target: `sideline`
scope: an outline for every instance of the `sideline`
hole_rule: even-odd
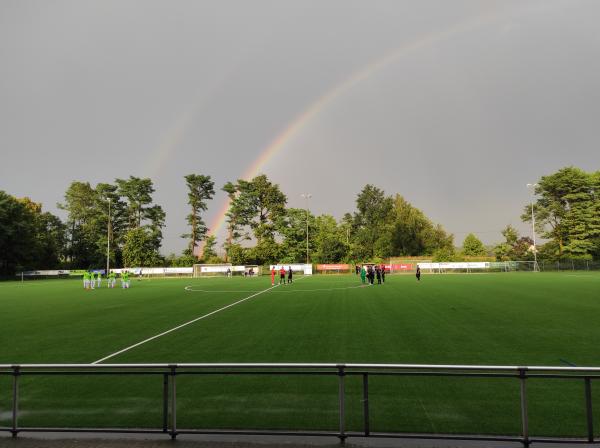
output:
[[[156,335],[120,350],[93,362],[90,364],[98,364],[102,362],[146,343],[182,328],[198,321],[206,318],[243,302],[269,291],[279,286],[280,285],[275,285],[263,290],[218,309],[209,313],[196,318]]]

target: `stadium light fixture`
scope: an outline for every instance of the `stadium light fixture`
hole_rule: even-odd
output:
[[[533,242],[534,264],[534,272],[539,270],[537,259],[537,252],[536,239],[535,226],[534,203],[535,188],[538,187],[538,183],[528,183],[526,188],[531,189],[531,197],[530,201],[531,205],[532,230]]]
[[[307,200],[306,201],[306,264],[309,264],[309,200],[312,196],[312,194],[308,193],[302,193],[301,196],[302,197]]]

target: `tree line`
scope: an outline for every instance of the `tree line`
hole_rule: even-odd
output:
[[[375,185],[367,185],[356,195],[356,211],[346,213],[339,220],[329,214],[315,215],[304,209],[288,207],[286,194],[263,174],[252,179],[226,183],[222,188],[231,202],[227,213],[227,229],[222,258],[217,255],[216,238],[210,234],[203,217],[215,193],[215,185],[209,175],[191,174],[185,176],[189,213],[186,217],[188,232],[182,235],[188,242],[182,254],[160,255],[166,212],[153,200],[154,186],[151,179],[132,176],[109,183],[71,182],[58,208],[66,212],[65,220],[42,210],[42,205],[27,198],[17,198],[0,190],[0,275],[9,275],[24,269],[88,268],[105,266],[109,244],[112,266],[189,265],[197,262],[246,264],[293,263],[306,261],[306,235],[308,222],[308,250],[311,263],[326,263],[365,261],[380,261],[393,256],[421,256],[441,261],[477,256],[493,255],[500,260],[525,260],[533,258],[533,240],[528,236],[520,236],[511,225],[501,231],[505,240],[488,249],[474,234],[467,235],[460,249],[455,248],[453,236],[398,194],[389,195]],[[551,175],[542,177],[536,185],[533,209],[537,234],[545,241],[537,247],[538,257],[553,260],[564,258],[600,259],[600,172],[590,173],[568,166]],[[531,207],[528,203],[521,218],[525,222],[531,222]]]

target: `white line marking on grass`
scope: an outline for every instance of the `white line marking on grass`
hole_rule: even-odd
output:
[[[193,289],[193,286],[189,285],[184,288],[184,289],[189,292],[197,292],[218,293],[249,293],[256,292],[256,290],[217,290],[197,289]]]
[[[102,362],[146,343],[182,328],[186,326],[213,315],[241,303],[273,289],[280,285],[275,285],[258,292],[221,308],[204,315],[196,318],[173,328],[151,337],[125,348],[100,359],[93,362],[90,364],[98,364]]]

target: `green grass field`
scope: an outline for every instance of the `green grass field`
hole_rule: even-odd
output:
[[[600,277],[599,273],[539,273],[448,275],[425,275],[419,284],[413,276],[388,276],[384,286],[361,287],[355,276],[318,276],[297,279],[294,285],[276,288],[107,360],[111,363],[190,362],[337,362],[511,365],[600,366]],[[105,289],[84,292],[79,281],[65,280],[0,283],[0,363],[91,363],[138,342],[270,287],[269,277],[250,279],[234,278],[133,280],[131,290]],[[337,429],[337,377],[261,376],[183,376],[178,379],[178,427],[194,428]],[[376,431],[519,434],[519,385],[516,379],[493,379],[378,377],[370,379],[371,430]],[[162,377],[45,377],[22,378],[20,426],[98,426],[161,427]],[[585,436],[582,381],[536,379],[528,381],[531,434]],[[360,377],[348,377],[347,430],[362,430]],[[11,377],[0,377],[0,426],[10,425]],[[600,413],[600,390],[595,386],[594,404]]]

